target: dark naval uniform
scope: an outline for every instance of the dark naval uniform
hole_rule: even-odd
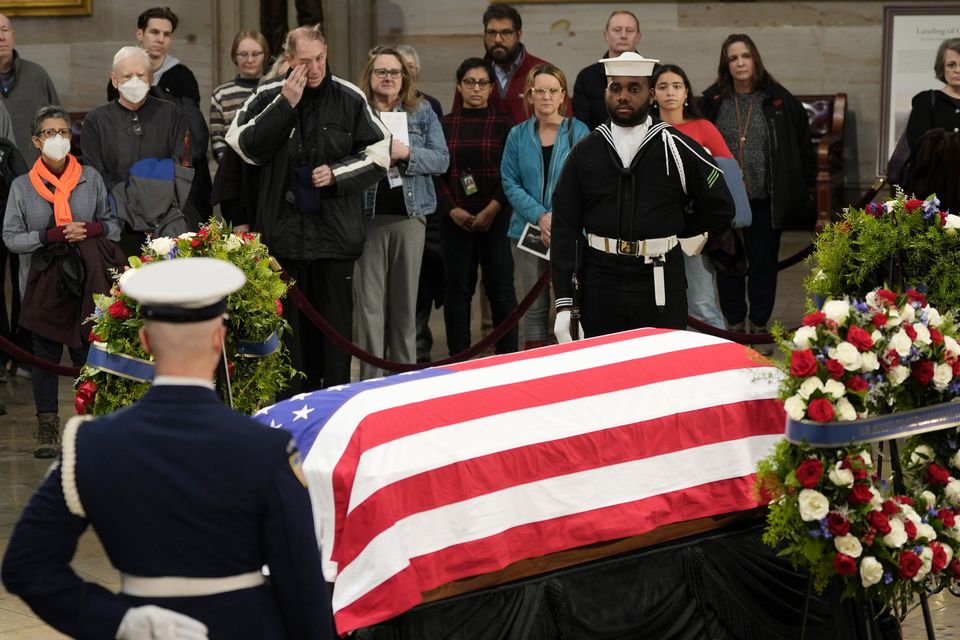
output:
[[[287,432],[270,429],[225,407],[211,389],[191,384],[154,385],[141,401],[112,415],[81,423],[71,438],[72,425],[65,430],[62,462],[50,473],[27,506],[11,538],[3,566],[3,581],[8,590],[24,599],[37,614],[59,630],[75,638],[112,639],[127,609],[149,603],[179,612],[207,624],[210,638],[234,639],[332,638],[331,616],[307,490],[300,481],[299,456]],[[80,536],[92,524],[112,564],[122,573],[122,593],[117,595],[84,580],[69,567]],[[263,565],[269,565],[268,584],[256,584]],[[210,591],[210,582],[196,579],[219,579],[212,595],[181,595]]]
[[[642,327],[685,328],[687,315],[686,288],[683,259],[677,237],[692,236],[721,227],[733,219],[734,205],[719,168],[700,144],[663,122],[648,118],[649,127],[628,169],[618,155],[609,121],[581,140],[569,154],[554,192],[551,262],[557,309],[574,304],[571,276],[577,270],[580,287],[580,308],[584,333],[588,337]],[[661,271],[665,304],[658,307],[655,296],[655,269],[662,255]]]

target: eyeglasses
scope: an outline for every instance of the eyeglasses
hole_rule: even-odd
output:
[[[402,69],[396,69],[376,68],[371,71],[375,77],[382,79],[388,76],[394,79],[396,79],[402,76]]]
[[[552,97],[559,93],[563,92],[563,89],[559,88],[531,87],[530,92],[538,97],[545,97],[548,93],[551,98]]]
[[[462,78],[461,83],[466,87],[471,88],[479,86],[481,89],[485,89],[491,86],[492,82],[490,80],[486,79],[477,80],[472,78]]]
[[[499,36],[501,39],[506,40],[513,38],[516,34],[518,30],[512,29],[503,29],[499,30],[491,29],[486,29],[484,33],[486,38],[492,40]]]
[[[138,114],[135,112],[131,114],[132,129],[135,136],[142,136],[143,131],[139,119]]]
[[[40,139],[45,140],[49,139],[57,135],[64,138],[70,138],[72,134],[71,129],[67,128],[62,129],[45,129],[40,131],[37,135]]]
[[[236,53],[236,57],[240,59],[254,59],[262,57],[264,54],[262,50],[257,52],[240,52]]]

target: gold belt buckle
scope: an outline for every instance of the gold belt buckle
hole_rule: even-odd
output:
[[[640,254],[640,241],[632,241],[618,240],[618,251],[619,255],[636,256]]]

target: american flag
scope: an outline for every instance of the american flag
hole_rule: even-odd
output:
[[[340,634],[391,618],[421,603],[423,593],[454,580],[497,570],[517,561],[589,544],[641,534],[668,524],[758,507],[752,487],[755,465],[783,435],[785,416],[776,396],[780,373],[747,347],[702,334],[658,329],[643,329],[302,394],[257,413],[263,423],[291,431],[302,452],[326,580],[334,583],[333,609]]]

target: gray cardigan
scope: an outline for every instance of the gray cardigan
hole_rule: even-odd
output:
[[[0,92],[0,96],[12,122],[17,146],[29,167],[38,158],[39,153],[32,143],[30,130],[33,117],[41,106],[60,105],[59,97],[52,81],[46,71],[38,64],[24,59],[14,50],[14,63],[13,67],[14,79],[6,95]],[[14,138],[0,133],[3,137]]]
[[[11,186],[3,226],[3,240],[10,251],[20,254],[19,289],[21,298],[25,291],[33,252],[41,247],[47,229],[52,226],[53,204],[42,198],[31,185],[29,173],[15,179]],[[103,224],[103,236],[118,242],[120,236],[120,228],[115,214],[108,205],[106,189],[99,173],[89,166],[83,166],[81,179],[71,194],[69,201],[74,221],[99,222]]]

